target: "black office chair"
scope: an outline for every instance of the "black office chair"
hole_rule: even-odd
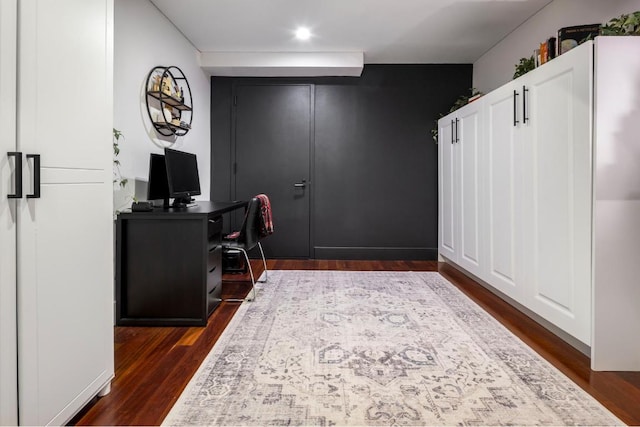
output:
[[[266,279],[258,282],[262,283],[266,282],[267,266],[264,252],[260,243],[262,214],[261,209],[261,200],[257,197],[253,197],[248,204],[243,224],[239,232],[236,232],[224,237],[222,241],[223,254],[236,253],[239,251],[243,253],[250,275],[252,287],[250,292],[254,295],[245,299],[226,299],[225,301],[251,301],[256,298],[255,284],[255,280],[248,255],[248,251],[256,247],[259,248],[263,261]]]

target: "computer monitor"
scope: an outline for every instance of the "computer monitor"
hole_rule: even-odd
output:
[[[154,200],[163,200],[163,207],[169,207],[169,200],[170,196],[169,191],[165,159],[164,155],[152,153],[150,155],[149,171],[147,189],[147,200],[151,201]]]
[[[169,197],[174,198],[173,207],[185,207],[193,201],[192,196],[201,194],[196,155],[191,153],[165,148],[165,160],[169,193]]]

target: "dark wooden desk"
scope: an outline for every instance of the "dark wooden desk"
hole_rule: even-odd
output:
[[[220,302],[221,294],[222,249],[221,245],[222,223],[222,214],[245,207],[247,202],[219,202],[197,201],[197,206],[186,208],[158,208],[149,212],[127,212],[118,214],[116,226],[116,325],[162,326],[183,326],[206,325],[208,317]]]

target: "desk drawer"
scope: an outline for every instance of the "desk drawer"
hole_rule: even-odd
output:
[[[207,296],[208,306],[211,310],[212,304],[217,304],[221,298],[222,286],[222,247],[218,245],[218,247],[210,251],[207,258]]]
[[[211,238],[211,236],[208,240],[207,245],[207,249],[209,253],[213,252],[215,249],[220,248],[222,247],[221,243],[221,239],[219,237],[215,237]]]
[[[215,217],[209,216],[208,219],[208,232],[207,234],[209,238],[210,239],[215,236],[219,236],[220,235],[222,230],[223,218],[220,216]]]
[[[206,298],[207,298],[207,315],[208,317],[219,304],[220,304],[222,295],[222,286],[221,279],[214,283],[208,280],[208,287],[209,287]]]
[[[213,273],[221,274],[222,264],[222,245],[214,245],[214,247],[209,250],[207,257],[207,274],[209,275]]]
[[[215,298],[220,298],[222,286],[222,280],[220,276],[214,274],[210,274],[207,279],[207,296]]]

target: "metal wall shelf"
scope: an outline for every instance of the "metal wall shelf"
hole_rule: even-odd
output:
[[[181,69],[175,66],[156,66],[150,72],[146,81],[146,106],[150,121],[158,133],[165,136],[183,136],[191,129],[192,117],[192,98],[189,84]],[[167,117],[168,113],[172,118]]]

